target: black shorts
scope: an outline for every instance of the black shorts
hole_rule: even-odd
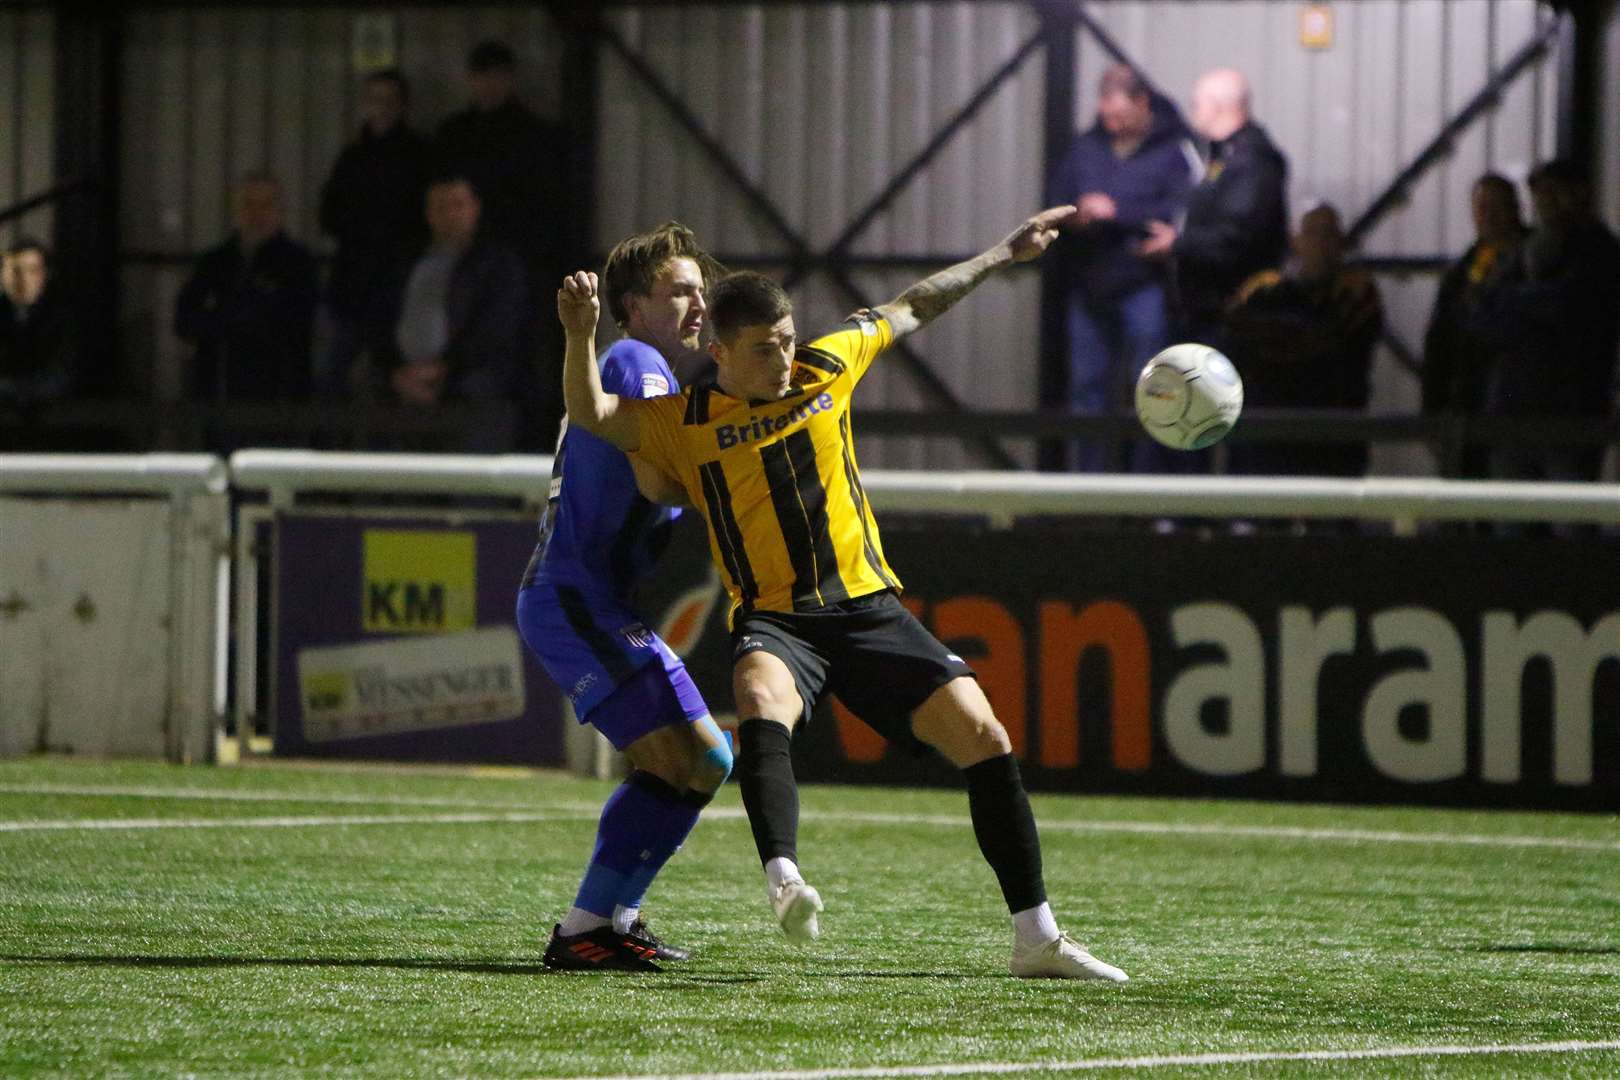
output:
[[[975,675],[969,665],[940,642],[903,606],[892,591],[883,591],[807,612],[755,611],[738,617],[732,637],[734,663],[748,653],[763,650],[781,659],[791,672],[804,705],[806,722],[819,700],[835,693],[851,711],[893,744],[919,746],[910,729],[909,717],[937,688],[956,678]]]

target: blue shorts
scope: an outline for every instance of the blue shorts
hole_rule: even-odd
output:
[[[661,727],[691,722],[708,714],[708,709],[680,658],[626,606],[615,599],[592,596],[571,586],[539,583],[518,592],[517,623],[526,644],[569,699],[580,722],[594,725],[620,750],[642,736]]]

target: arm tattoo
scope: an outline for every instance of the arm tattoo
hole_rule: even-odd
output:
[[[1005,246],[1000,246],[974,258],[947,268],[911,286],[896,298],[895,305],[908,305],[919,327],[926,325],[950,308],[979,284],[990,274],[1011,262],[1011,255]]]

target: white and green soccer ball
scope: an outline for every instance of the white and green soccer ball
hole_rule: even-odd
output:
[[[1147,361],[1136,383],[1135,408],[1142,426],[1156,441],[1179,450],[1199,450],[1215,444],[1229,432],[1243,409],[1243,382],[1228,358],[1212,347],[1194,343],[1172,345]]]

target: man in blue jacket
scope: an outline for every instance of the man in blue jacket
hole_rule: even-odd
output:
[[[1066,244],[1071,288],[1066,318],[1070,357],[1067,401],[1072,411],[1097,415],[1122,407],[1130,381],[1144,361],[1171,343],[1170,281],[1166,262],[1143,257],[1139,250],[1150,220],[1170,220],[1179,212],[1192,185],[1197,158],[1184,124],[1171,103],[1154,93],[1131,67],[1120,63],[1108,69],[1100,79],[1098,117],[1094,125],[1076,137],[1056,176],[1054,197],[1074,202],[1078,210],[1065,227],[1079,243]],[[1081,442],[1072,461],[1080,471],[1101,471],[1118,465],[1104,444]]]

